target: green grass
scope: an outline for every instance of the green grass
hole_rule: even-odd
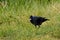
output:
[[[39,1],[41,0],[0,0],[0,40],[60,40],[60,0],[50,0],[52,1],[44,0]],[[35,28],[35,26],[30,23],[29,19],[30,15],[40,16],[45,17],[49,19],[50,19],[50,20],[43,23],[39,29]],[[3,2],[5,1],[5,3]]]

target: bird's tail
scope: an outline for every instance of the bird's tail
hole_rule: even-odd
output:
[[[49,19],[45,19],[45,21],[49,21]]]

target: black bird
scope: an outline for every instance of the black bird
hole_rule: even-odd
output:
[[[34,27],[38,26],[39,28],[41,24],[46,21],[50,19],[43,18],[45,17],[41,17],[33,16],[31,14],[30,18],[30,22],[34,25],[36,26]]]

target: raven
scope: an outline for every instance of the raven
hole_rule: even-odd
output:
[[[34,27],[38,26],[39,28],[41,24],[46,21],[50,19],[43,18],[45,17],[41,17],[33,16],[31,14],[30,18],[30,22],[34,25],[36,26]]]

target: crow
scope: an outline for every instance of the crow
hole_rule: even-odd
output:
[[[36,26],[40,27],[41,24],[46,21],[50,19],[47,19],[44,17],[32,16],[31,14],[30,18],[30,22],[34,25],[35,25],[36,28]]]

